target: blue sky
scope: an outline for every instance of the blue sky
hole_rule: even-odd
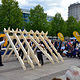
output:
[[[71,3],[72,4],[78,2],[80,3],[80,0],[15,0],[19,2],[19,4],[20,8],[27,9],[31,10],[30,9],[30,8],[34,8],[35,6],[39,4],[44,8],[44,12],[48,14],[46,15],[54,16],[57,12],[61,13],[62,16],[64,20],[67,20],[68,14],[68,5],[69,7]],[[1,4],[1,0],[0,0],[0,2]]]

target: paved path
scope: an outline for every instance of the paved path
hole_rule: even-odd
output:
[[[64,58],[64,63],[60,62],[60,63],[55,62],[55,64],[52,64],[48,61],[46,61],[44,65],[41,67],[36,66],[34,70],[27,64],[26,63],[27,70],[25,71],[23,70],[19,62],[15,59],[11,60],[11,58],[8,62],[4,62],[4,66],[2,67],[0,67],[0,80],[50,80],[54,77],[59,77],[63,78],[63,80],[64,80],[64,78],[63,74],[64,75],[67,69],[73,65],[78,66],[80,66],[80,59],[72,58]]]

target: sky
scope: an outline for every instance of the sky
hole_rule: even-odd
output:
[[[45,13],[47,13],[47,15],[51,16],[55,16],[56,13],[59,12],[65,21],[66,19],[67,21],[68,15],[68,8],[70,5],[71,4],[79,2],[80,4],[80,0],[15,0],[18,1],[19,5],[19,7],[23,9],[27,9],[30,10],[30,8],[33,8],[39,4],[43,7]],[[0,0],[0,4],[1,2],[1,0]]]

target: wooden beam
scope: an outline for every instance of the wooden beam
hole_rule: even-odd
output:
[[[18,42],[18,43],[20,46],[23,52],[27,59],[29,64],[30,64],[33,69],[34,69],[34,66],[32,61],[30,57],[29,58],[29,54],[28,56],[27,53],[19,39],[17,35],[16,36],[16,32],[15,34],[13,29],[13,32],[16,39]]]
[[[5,31],[6,36],[8,39],[12,47],[13,48],[16,55],[24,71],[25,69],[26,71],[26,68],[23,61],[19,55],[18,50],[17,52],[16,48],[13,43],[10,37],[6,31],[5,27],[4,29],[4,33]]]
[[[12,49],[8,56],[8,59],[6,60],[9,60],[9,58],[13,52],[15,50]],[[16,41],[15,48],[18,43]],[[16,49],[18,49],[17,47]],[[16,55],[16,54],[15,53],[15,55]]]
[[[50,55],[45,51],[43,49],[34,39],[32,36],[31,37],[29,33],[28,35],[32,42],[33,41],[35,44],[43,53],[50,61],[51,62],[54,64],[54,62]],[[25,32],[27,35],[26,29]]]
[[[23,34],[21,34],[24,40],[26,45],[27,45],[32,56],[32,57],[38,65],[39,66],[41,66],[37,57],[34,53],[34,52],[27,41]]]
[[[53,52],[52,50],[48,45],[44,39],[40,34],[39,37],[41,40],[42,42],[43,40],[43,42],[47,48],[50,52],[51,54],[59,64],[59,61],[57,57]]]
[[[55,52],[62,62],[64,62],[64,61],[61,55],[60,56],[60,52],[59,54],[54,46],[49,40],[47,36],[44,36],[44,39],[47,40],[47,41],[52,48]]]
[[[3,55],[2,57],[2,61],[3,61],[6,54],[9,49],[10,45],[10,42],[9,44],[6,49],[6,50]],[[1,48],[1,50],[2,50],[2,49]]]

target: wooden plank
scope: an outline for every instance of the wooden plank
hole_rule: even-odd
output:
[[[1,48],[1,50],[6,50],[8,48]],[[7,50],[12,50],[14,48],[10,48]],[[18,49],[17,47],[16,49]]]
[[[60,52],[59,54],[54,46],[50,41],[47,36],[48,32],[44,33],[43,30],[40,34],[42,35],[44,39],[48,42],[51,47],[55,52],[62,62],[64,62],[64,61],[61,55],[60,56]]]
[[[29,64],[30,64],[33,69],[34,69],[34,66],[32,61],[29,55],[27,55],[27,53],[19,39],[17,35],[16,34],[15,32],[14,35],[16,39],[18,42],[18,43],[20,46],[23,52],[27,59]],[[13,31],[14,33],[14,30]]]
[[[45,45],[52,55],[59,64],[59,61],[55,54],[53,52],[48,45],[44,39],[41,35],[41,33],[40,35],[38,31],[35,32],[36,35],[33,35],[35,38],[39,40],[40,39]],[[38,33],[38,37],[36,36]]]
[[[6,49],[6,50],[3,55],[2,57],[2,61],[3,61],[6,54],[9,49],[10,45],[10,42],[9,44]],[[2,49],[1,48],[1,50],[2,50]]]
[[[29,49],[28,49],[31,54],[33,59],[38,65],[39,66],[41,66],[41,64],[40,64],[38,59],[36,55],[35,56],[34,52],[30,46],[28,42],[24,36],[25,35],[21,34],[24,40],[26,45],[27,45]]]
[[[64,61],[61,55],[60,56],[60,52],[59,54],[56,49],[49,40],[47,36],[44,36],[44,39],[48,41],[49,44],[55,52],[62,62],[64,62]]]
[[[9,60],[9,58],[13,52],[15,50],[12,49],[8,56],[7,60]],[[15,47],[18,43],[16,41]],[[16,54],[15,53],[15,55],[16,55]]]
[[[39,37],[43,42],[47,48],[50,52],[51,54],[55,59],[59,64],[59,61],[57,57],[50,48],[44,39],[40,34]]]
[[[26,68],[23,61],[19,55],[19,54],[14,45],[10,37],[6,31],[5,27],[4,29],[4,33],[5,31],[6,36],[8,39],[12,47],[13,48],[16,55],[24,71],[25,69],[26,71]]]
[[[28,34],[28,35],[32,42],[33,41],[35,44],[43,53],[50,61],[50,62],[54,64],[54,62],[50,55],[44,50],[43,49],[34,39],[33,37]],[[26,29],[25,32],[27,35]]]

